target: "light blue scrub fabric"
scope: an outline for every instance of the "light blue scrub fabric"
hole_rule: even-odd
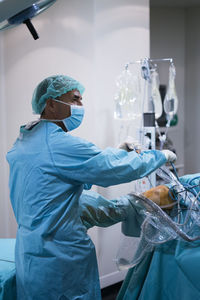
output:
[[[137,206],[137,199],[129,195],[122,196],[117,199],[113,200],[109,200],[97,193],[93,191],[83,191],[82,195],[81,195],[79,204],[80,206],[80,211],[81,219],[86,228],[88,229],[94,226],[103,227],[107,227],[115,224],[121,221],[125,221],[131,216],[134,220],[134,227],[133,232],[134,236],[137,236],[141,229],[141,218],[139,213],[139,209]]]
[[[9,183],[11,200],[18,226],[15,252],[16,264],[17,295],[19,300],[54,300],[101,299],[95,250],[94,246],[87,234],[86,227],[81,220],[80,216],[82,212],[79,204],[79,200],[84,188],[88,188],[94,184],[105,187],[127,182],[145,176],[166,162],[164,154],[159,151],[150,151],[144,152],[140,155],[134,152],[127,153],[123,150],[108,148],[102,151],[93,144],[79,138],[72,136],[53,123],[41,121],[30,130],[22,128],[20,136],[15,143],[12,149],[8,152],[7,157],[10,167],[10,178]],[[127,205],[127,200],[117,217],[114,222],[121,221],[125,216],[124,210]]]
[[[158,246],[156,248],[152,253],[148,253],[143,261],[136,266],[130,269],[129,270],[118,295],[117,300],[181,300],[200,300],[200,241],[190,242],[174,240]],[[186,184],[190,182],[193,185],[199,185],[200,174],[193,174],[191,175],[186,175],[180,178],[181,182]],[[195,189],[197,193],[200,191],[200,187],[196,187]]]
[[[16,285],[15,268],[14,255],[15,239],[0,239],[0,300],[16,300]]]
[[[118,199],[114,200],[109,200],[104,197],[93,191],[83,191],[79,201],[81,219],[83,223],[86,227],[88,229],[94,226],[106,227],[115,224],[121,220],[125,220],[128,211],[132,218],[134,218],[134,230],[140,231],[140,219],[138,219],[138,215],[137,209],[134,204],[136,200],[129,195],[123,196]],[[15,245],[15,239],[0,239],[0,300],[17,300],[16,285],[16,274],[14,253]]]

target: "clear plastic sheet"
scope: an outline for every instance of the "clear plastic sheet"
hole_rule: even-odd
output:
[[[174,200],[171,206],[172,209],[168,210],[166,209],[170,207],[160,207],[152,201],[145,197],[141,194],[133,193],[130,194],[132,204],[136,203],[136,209],[142,218],[141,233],[139,238],[127,236],[125,231],[123,232],[119,248],[116,259],[116,264],[120,270],[132,267],[138,264],[143,258],[147,252],[151,252],[158,245],[171,240],[180,239],[187,241],[194,241],[200,239],[200,204],[198,198],[199,195],[194,193],[192,187],[188,188],[188,186],[183,186],[177,177],[165,167],[162,167],[157,170],[157,175],[161,177],[165,182],[169,184],[171,196]]]

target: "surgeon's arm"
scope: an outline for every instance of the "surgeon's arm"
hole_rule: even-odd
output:
[[[86,227],[88,229],[94,226],[107,227],[115,224],[122,221],[125,221],[131,217],[133,225],[133,230],[136,236],[139,234],[142,221],[138,209],[136,202],[133,196],[128,195],[120,197],[115,200],[109,200],[105,198],[99,194],[93,191],[83,191],[83,192],[80,198],[81,219]]]
[[[78,138],[66,134],[62,136],[56,135],[50,140],[49,146],[52,162],[59,175],[64,181],[66,180],[74,183],[75,184],[84,184],[97,185],[105,187],[133,181],[146,176],[167,162],[167,158],[161,151],[153,150],[144,151],[139,154],[134,151],[128,152],[124,150],[112,148],[106,148],[105,150],[101,150],[93,144]]]

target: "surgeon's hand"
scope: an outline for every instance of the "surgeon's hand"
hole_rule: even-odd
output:
[[[164,154],[167,160],[167,162],[172,162],[172,163],[176,161],[177,159],[177,157],[175,153],[169,150],[162,150],[161,152]]]
[[[132,136],[128,136],[124,142],[120,144],[119,144],[117,148],[125,150],[128,152],[135,150],[138,153],[142,152],[141,151],[141,146],[139,142],[131,137]]]
[[[174,202],[171,198],[169,194],[169,188],[164,185],[159,185],[159,186],[152,188],[143,193],[144,196],[149,199],[156,203],[158,205],[162,207],[162,206],[166,206],[172,204]],[[169,206],[171,207],[167,207],[165,208],[170,209],[174,206]]]

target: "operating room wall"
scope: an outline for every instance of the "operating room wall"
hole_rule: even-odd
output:
[[[168,137],[172,142],[177,154],[177,159],[176,166],[178,167],[179,175],[184,175],[184,160],[185,162],[184,153],[185,138],[184,127],[184,110],[185,88],[185,60],[186,56],[185,51],[185,8],[155,7],[150,7],[150,52],[152,58],[173,58],[176,69],[176,89],[179,102],[178,107],[178,122],[177,126],[169,128]],[[160,76],[160,83],[168,86],[169,78],[169,63],[163,62],[158,64],[158,68]]]
[[[199,81],[200,59],[200,41],[199,37],[200,17],[200,4],[199,7],[172,8],[166,7],[151,7],[150,12],[150,34],[151,48],[150,46],[151,57],[173,57],[177,71],[176,82],[177,93],[179,101],[178,115],[179,119],[178,126],[171,128],[169,132],[169,136],[172,140],[178,155],[177,165],[185,167],[180,169],[180,175],[184,174],[200,172],[200,161],[199,157],[200,147],[199,137],[200,120],[199,116],[200,106],[200,90]],[[161,79],[161,83],[167,84],[168,80],[167,65],[163,64],[160,69]]]
[[[4,150],[0,157],[2,167],[1,171],[2,183],[0,222],[0,237],[15,237],[16,225],[9,202],[8,189],[8,168],[5,158],[5,153],[11,146],[18,135],[20,125],[39,117],[32,115],[30,102],[34,87],[45,77],[53,74],[64,73],[76,78],[85,85],[86,89],[83,99],[86,111],[85,119],[81,127],[72,133],[95,143],[102,148],[109,146],[116,146],[118,141],[119,123],[114,120],[113,116],[114,104],[115,80],[127,62],[149,56],[149,0],[89,0],[85,1],[79,0],[60,0],[42,14],[32,20],[40,36],[40,40],[34,41],[24,24],[0,34],[4,40],[1,44],[1,59],[4,63],[4,69],[1,68],[1,84],[3,88],[1,92],[1,117],[2,146]],[[114,260],[120,236],[120,223],[107,229],[95,228],[89,232],[95,242],[97,253],[102,287],[106,286],[122,279],[124,275],[118,272]],[[108,198],[114,198],[129,191],[134,187],[130,184],[106,189],[93,187]]]
[[[4,69],[4,65],[3,52],[4,48],[3,46],[4,38],[3,33],[0,37],[0,91],[0,126],[1,130],[0,149],[1,149],[0,154],[0,192],[1,196],[0,205],[0,223],[1,221],[0,230],[0,236],[7,236],[9,233],[9,226],[8,226],[10,218],[10,210],[9,212],[10,205],[8,202],[8,189],[7,174],[8,176],[7,170],[8,172],[7,166],[5,163],[5,157],[7,149],[7,142],[6,144],[7,138],[6,120],[5,109],[5,92]]]
[[[199,7],[191,8],[186,9],[186,54],[187,52],[186,61],[186,84],[185,89],[186,93],[185,110],[185,169],[186,173],[200,173],[200,159],[199,155],[200,151],[200,141],[199,137],[200,121],[200,83],[199,85],[200,77],[200,40],[199,36],[200,20],[200,4]]]

